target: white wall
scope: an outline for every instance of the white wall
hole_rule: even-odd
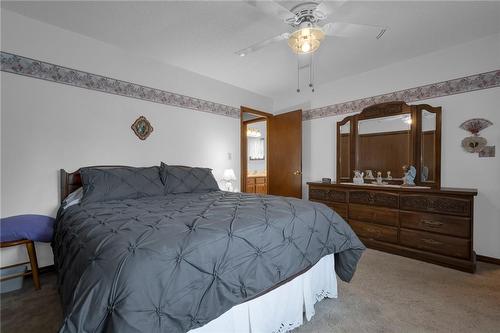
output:
[[[170,163],[212,167],[217,180],[221,178],[224,168],[233,168],[239,177],[239,120],[232,118],[133,99],[1,72],[1,217],[19,214],[38,213],[54,216],[58,207],[59,193],[58,169],[62,168],[72,171],[84,165],[120,164],[140,166],[158,165],[161,160]],[[272,110],[272,100],[218,81],[147,59],[138,58],[104,43],[6,11],[2,10],[1,34],[3,51],[86,71],[237,107],[245,105],[264,110]],[[146,141],[140,141],[129,127],[140,114],[149,119],[155,130]],[[1,251],[2,266],[25,259],[25,249],[11,248]],[[48,244],[37,244],[40,266],[52,264],[52,253]]]
[[[488,141],[490,145],[496,145],[500,150],[500,112],[498,112],[498,102],[500,98],[500,87],[422,101],[420,102],[443,107],[442,141],[442,186],[455,187],[471,187],[479,190],[475,206],[474,248],[478,254],[500,258],[500,156],[493,158],[480,158],[475,154],[470,154],[463,151],[459,143],[469,133],[457,127],[465,120],[476,117],[484,117],[495,124],[481,133]],[[500,34],[492,36],[368,72],[355,76],[318,86],[314,95],[310,94],[299,96],[293,93],[277,97],[274,102],[277,113],[294,109],[299,105],[306,109],[334,104],[460,77],[500,69]],[[335,180],[336,170],[336,122],[346,116],[333,116],[303,122],[303,182],[329,177]],[[307,198],[307,187],[304,183],[304,197]]]
[[[289,110],[295,110],[296,106],[300,106],[305,110],[355,100],[360,98],[369,97],[438,82],[499,69],[500,65],[500,33],[407,60],[349,77],[315,86],[314,94],[307,90],[301,93],[291,92],[274,97],[274,108],[276,114]]]

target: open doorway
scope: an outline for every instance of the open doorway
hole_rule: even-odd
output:
[[[241,184],[242,192],[277,195],[301,198],[302,194],[302,114],[301,110],[275,115],[241,106]]]
[[[251,193],[268,194],[268,127],[268,119],[273,115],[263,112],[243,107],[241,107],[241,164],[242,168],[241,177],[241,186],[243,192]]]

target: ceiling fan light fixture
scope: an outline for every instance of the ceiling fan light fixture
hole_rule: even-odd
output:
[[[308,26],[297,30],[291,34],[288,40],[288,44],[294,53],[299,54],[303,54],[312,53],[316,51],[320,46],[321,40],[324,40],[325,35],[322,29],[312,26]]]
[[[301,49],[302,52],[306,53],[310,52],[311,48],[311,44],[308,42],[306,42],[302,44]]]

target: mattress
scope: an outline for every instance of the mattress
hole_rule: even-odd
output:
[[[344,220],[325,205],[292,198],[215,191],[206,193],[193,193],[79,204],[60,211],[56,222],[53,247],[64,314],[64,321],[60,332],[184,332],[203,326],[235,306],[260,295],[317,263],[324,255],[335,254],[335,271],[343,281],[349,281],[353,275],[358,261],[365,248]]]

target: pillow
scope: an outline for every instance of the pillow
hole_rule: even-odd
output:
[[[83,203],[97,202],[113,200],[133,199],[150,196],[164,195],[164,187],[159,175],[159,167],[154,166],[152,167],[144,167],[140,168],[132,167],[105,167],[107,168],[91,167],[81,168],[80,172],[83,188]]]
[[[73,205],[80,203],[82,199],[83,195],[83,189],[84,188],[80,187],[79,188],[71,193],[63,200],[62,205],[62,209],[65,209]]]
[[[204,168],[183,166],[171,166],[167,165],[162,162],[160,169],[161,179],[165,187],[166,194],[167,193],[175,194],[180,193],[201,192],[218,191],[220,190],[216,181],[212,173],[212,170],[208,168]]]

